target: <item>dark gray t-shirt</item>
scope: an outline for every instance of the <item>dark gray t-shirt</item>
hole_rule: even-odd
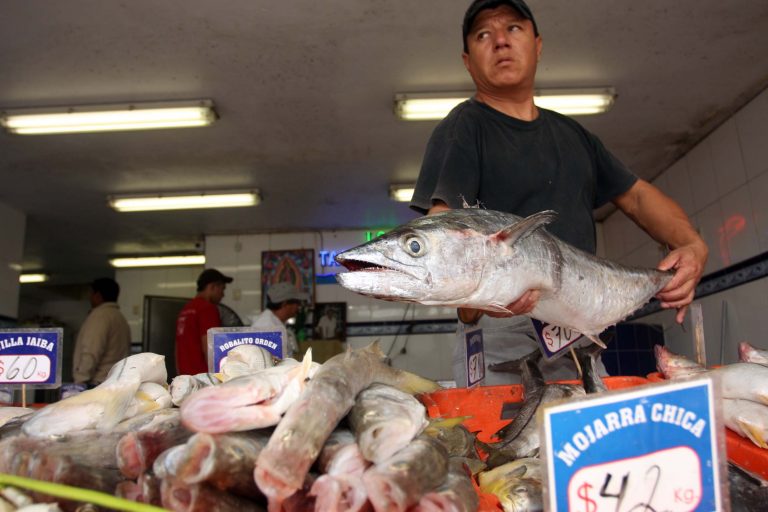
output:
[[[428,144],[413,198],[410,207],[424,214],[438,198],[452,208],[462,208],[462,197],[472,206],[479,201],[485,208],[526,216],[550,208],[558,213],[557,219],[546,229],[570,244],[592,253],[596,250],[593,210],[628,190],[638,178],[606,149],[599,139],[570,118],[549,110],[539,109],[539,118],[530,122],[517,120],[471,98],[456,107],[435,129]]]

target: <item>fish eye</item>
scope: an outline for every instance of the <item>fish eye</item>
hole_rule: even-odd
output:
[[[417,237],[412,236],[405,238],[403,246],[406,252],[415,257],[419,257],[424,255],[426,251],[425,245],[421,239]]]

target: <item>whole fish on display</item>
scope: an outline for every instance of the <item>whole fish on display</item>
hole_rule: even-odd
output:
[[[474,512],[478,510],[479,504],[479,498],[473,484],[469,470],[465,466],[462,458],[458,457],[449,457],[448,472],[444,482],[437,488],[424,494],[416,505],[412,508],[412,512]]]
[[[538,349],[519,360],[492,365],[488,368],[495,371],[514,371],[519,368],[524,392],[524,401],[519,411],[512,421],[494,434],[501,441],[493,443],[477,443],[489,454],[486,463],[490,469],[517,459],[537,456],[540,446],[540,438],[536,412],[547,403],[576,396],[585,396],[584,387],[578,385],[554,383],[546,383],[538,363],[542,355]]]
[[[236,432],[220,434],[196,433],[186,443],[185,456],[176,469],[175,477],[186,484],[204,483],[223,491],[228,491],[246,497],[258,497],[262,496],[253,479],[253,471],[258,455],[267,443],[272,432],[270,428],[245,432]]]
[[[542,474],[541,460],[534,458],[521,458],[488,471],[482,472],[478,475],[479,486],[482,491],[496,496],[505,512],[543,511]]]
[[[698,364],[670,351],[661,345],[655,345],[654,349],[656,357],[658,370],[667,378],[674,379],[706,373],[718,377],[721,383],[722,398],[731,399],[741,399],[768,404],[768,367],[756,363],[744,362],[733,363],[712,369],[705,368]]]
[[[34,413],[21,427],[25,435],[42,437],[64,434],[70,432],[91,429],[106,431],[111,429],[126,417],[138,391],[142,384],[149,382],[162,385],[166,384],[167,372],[164,361],[164,356],[152,353],[140,353],[128,357],[120,361],[113,366],[104,382],[95,387],[46,406]]]
[[[189,429],[197,432],[218,433],[248,430],[273,426],[279,422],[283,414],[301,393],[312,368],[311,349],[308,349],[301,363],[293,359],[285,359],[278,365],[261,370],[254,373],[237,377],[215,386],[205,387],[194,392],[185,398],[181,406],[182,421]]]
[[[358,512],[365,510],[371,510],[367,494],[361,478],[364,472],[371,464],[364,458],[353,434],[337,436],[338,429],[326,443],[317,460],[317,468],[321,474],[313,483],[309,494],[315,498],[315,511]]]
[[[324,444],[338,424],[351,409],[358,393],[373,383],[388,384],[413,394],[435,391],[440,387],[435,383],[411,373],[395,369],[384,363],[386,357],[375,341],[368,347],[339,354],[326,361],[308,383],[301,395],[290,407],[276,428],[268,444],[259,456],[255,471],[255,479],[262,492],[269,498],[270,506],[276,508],[289,497],[303,488],[308,472]]]
[[[748,362],[760,364],[768,367],[768,351],[759,349],[746,342],[740,342],[738,348],[739,356],[739,360],[743,362]]]
[[[194,375],[178,375],[172,379],[169,387],[169,391],[173,404],[180,407],[184,400],[194,392],[205,387],[214,386],[222,383],[213,373],[201,373]]]
[[[390,458],[367,469],[362,478],[368,496],[376,512],[403,512],[420,501],[422,496],[440,486],[448,473],[448,453],[443,444],[428,435],[422,434]]]
[[[358,394],[355,403],[347,417],[364,457],[374,463],[384,461],[405,446],[428,425],[425,407],[412,395],[383,384],[374,384]]]
[[[666,378],[673,379],[689,377],[697,375],[711,375],[717,377],[720,383],[723,421],[730,430],[748,439],[761,448],[768,448],[768,367],[756,363],[748,362],[734,363],[712,369],[708,369],[685,357],[674,353],[662,346],[656,345],[654,349],[659,370]]]
[[[465,307],[508,313],[506,306],[531,289],[539,290],[541,295],[530,317],[580,332],[600,345],[597,336],[610,326],[624,319],[651,299],[671,280],[673,274],[649,268],[631,268],[591,255],[564,242],[542,228],[555,219],[555,211],[543,211],[524,218],[501,212],[476,208],[463,208],[418,218],[391,231],[372,241],[337,255],[335,260],[349,270],[336,276],[342,287],[358,293],[386,300],[415,302],[427,305]]]
[[[593,394],[607,391],[608,389],[598,372],[597,366],[597,362],[603,350],[603,348],[598,345],[593,344],[585,347],[579,347],[574,350],[578,364],[584,389],[587,394]]]
[[[219,374],[220,380],[224,382],[243,375],[249,375],[270,367],[275,365],[272,355],[266,350],[258,346],[252,345],[240,345],[228,351],[226,356],[221,360]]]

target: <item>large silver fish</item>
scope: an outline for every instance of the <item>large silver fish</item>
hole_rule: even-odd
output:
[[[673,274],[653,269],[628,267],[591,255],[560,240],[542,228],[557,216],[554,211],[542,211],[526,218],[491,210],[466,207],[419,218],[399,227],[372,241],[337,255],[335,260],[350,271],[336,275],[341,286],[355,292],[387,300],[416,302],[427,305],[467,307],[507,313],[506,307],[529,289],[540,290],[541,296],[530,317],[577,331],[593,339],[608,327],[624,319],[648,301],[668,283]]]

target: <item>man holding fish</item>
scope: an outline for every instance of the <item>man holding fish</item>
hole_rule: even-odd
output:
[[[682,322],[704,268],[709,251],[680,206],[649,183],[637,177],[603,146],[599,139],[570,118],[536,106],[533,102],[535,75],[542,48],[542,38],[530,9],[523,0],[475,0],[466,11],[463,24],[463,62],[477,88],[474,97],[457,106],[435,129],[429,142],[410,207],[427,215],[462,207],[462,202],[525,217],[544,210],[556,210],[557,218],[546,227],[551,233],[578,248],[594,254],[596,246],[593,210],[611,201],[649,235],[671,249],[657,269],[674,271],[674,276],[658,294],[662,307],[677,309],[676,321]],[[531,321],[521,316],[534,310],[541,294],[533,288],[510,304],[505,313],[459,308],[458,315],[465,328],[483,327],[486,365],[521,357],[537,347]],[[544,368],[547,378],[573,377],[572,366],[565,357]],[[463,343],[458,344],[454,356],[454,373],[458,384],[466,383],[466,360]],[[488,372],[484,384],[510,384],[510,376]]]

